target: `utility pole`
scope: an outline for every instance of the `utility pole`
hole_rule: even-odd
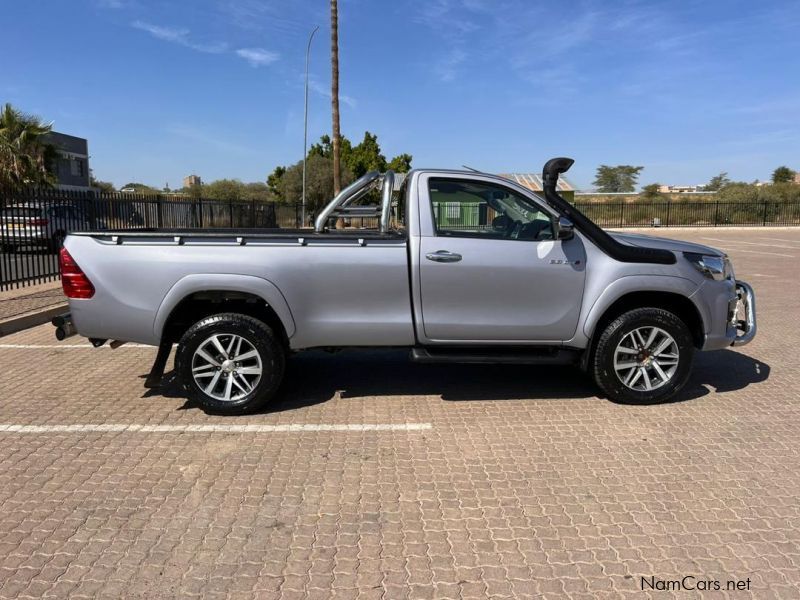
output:
[[[339,71],[338,48],[338,0],[331,0],[330,4],[331,10],[331,36],[332,92],[332,144],[333,178],[334,195],[338,195],[341,190],[340,165],[340,131],[339,96]]]
[[[305,70],[305,92],[304,115],[304,140],[302,180],[302,200],[301,227],[305,226],[306,220],[306,179],[307,145],[308,115],[309,79],[309,65],[310,51],[313,38],[320,27],[316,26],[309,36],[306,55]]]

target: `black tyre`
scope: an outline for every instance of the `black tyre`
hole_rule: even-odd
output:
[[[591,362],[595,381],[612,401],[633,404],[654,404],[668,401],[674,397],[686,383],[690,374],[694,350],[693,340],[687,325],[678,317],[669,311],[657,308],[639,308],[623,314],[608,325],[601,333]]]
[[[176,357],[176,371],[189,397],[196,402],[208,413],[233,415],[250,413],[262,408],[273,399],[281,382],[285,367],[285,349],[277,335],[263,322],[245,315],[233,313],[224,313],[208,317],[196,323],[180,339]]]

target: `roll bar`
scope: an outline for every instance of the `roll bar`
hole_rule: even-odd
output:
[[[370,171],[344,189],[324,208],[315,221],[315,230],[318,234],[324,231],[326,222],[333,214],[336,208],[342,205],[346,205],[345,202],[357,193],[362,191],[375,182],[380,176],[379,171]]]
[[[380,230],[381,233],[386,233],[389,231],[391,215],[391,209],[392,195],[394,187],[394,172],[390,170],[384,174],[382,185],[382,202],[381,207]]]
[[[380,217],[380,229],[382,233],[388,232],[390,226],[392,193],[394,186],[394,172],[388,171],[382,175],[377,171],[370,171],[340,192],[322,211],[315,220],[315,232],[320,233],[324,231],[327,221],[332,217]],[[379,180],[382,185],[382,201],[380,207],[368,207],[350,206],[376,186]]]

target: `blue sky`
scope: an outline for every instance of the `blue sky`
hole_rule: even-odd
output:
[[[670,1],[394,0],[340,0],[342,133],[357,141],[366,129],[378,134],[386,157],[402,152],[413,153],[415,166],[456,167],[465,164],[491,172],[539,171],[546,158],[563,154],[577,159],[569,177],[580,187],[588,188],[599,163],[644,165],[640,183],[700,184],[723,170],[736,180],[767,179],[776,166],[800,167],[800,1]],[[132,181],[175,186],[192,171],[209,180],[230,176],[247,181],[264,180],[275,165],[294,163],[302,157],[303,73],[306,38],[315,23],[321,26],[312,51],[309,141],[330,130],[328,0],[3,0],[4,32],[0,39],[0,54],[3,58],[0,98],[54,122],[57,130],[89,138],[94,175],[119,185]]]

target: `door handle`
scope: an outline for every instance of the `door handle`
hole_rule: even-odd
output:
[[[462,255],[444,250],[440,250],[435,252],[425,254],[427,259],[436,262],[447,263],[451,263],[458,262],[462,260]]]

